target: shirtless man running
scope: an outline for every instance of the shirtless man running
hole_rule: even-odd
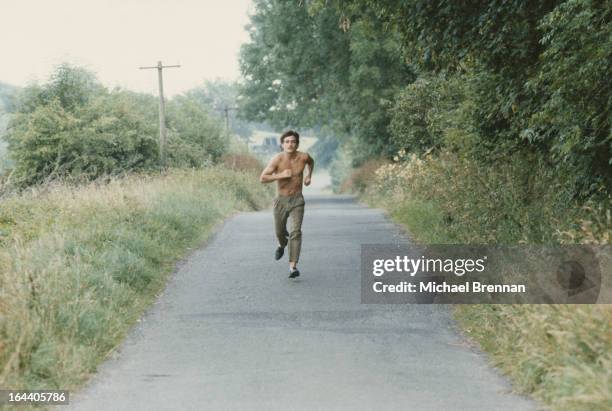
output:
[[[278,196],[274,199],[274,219],[275,231],[279,246],[275,252],[275,259],[279,260],[284,254],[284,248],[289,244],[289,278],[294,278],[300,275],[297,266],[300,254],[302,234],[301,229],[305,204],[302,192],[302,185],[310,185],[314,165],[314,161],[309,154],[298,151],[299,141],[299,134],[291,130],[281,134],[280,140],[283,151],[272,158],[261,174],[260,181],[266,183],[277,181]],[[287,221],[291,216],[291,231],[287,232]]]

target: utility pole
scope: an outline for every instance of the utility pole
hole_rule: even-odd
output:
[[[161,61],[158,61],[157,66],[139,67],[141,69],[158,69],[159,99],[159,122],[160,134],[159,149],[160,161],[162,169],[164,169],[166,165],[166,154],[165,149],[166,141],[165,118],[165,106],[163,92],[163,87],[162,68],[169,68],[180,67],[180,65],[163,66]]]
[[[236,110],[239,108],[237,107],[231,107],[226,104],[221,108],[217,110],[224,112],[225,122],[225,128],[228,140],[228,144],[231,143],[230,123],[229,122],[229,111],[232,110]],[[232,156],[232,169],[235,169],[236,165],[236,160],[235,156]]]
[[[229,124],[230,126],[229,119],[229,111],[232,110],[236,110],[239,108],[237,107],[231,107],[226,104],[225,104],[223,108],[217,109],[220,111],[224,112],[225,121],[225,125],[226,131],[228,134],[229,137]]]

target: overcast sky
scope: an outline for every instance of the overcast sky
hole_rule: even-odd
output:
[[[0,0],[0,57],[0,82],[22,86],[33,80],[45,81],[55,65],[65,61],[83,66],[95,72],[100,80],[108,87],[119,86],[133,90],[157,94],[157,70],[139,70],[138,66],[154,66],[160,59],[165,66],[179,64],[183,67],[164,70],[164,90],[166,95],[171,96],[202,84],[204,79],[221,78],[231,80],[239,78],[238,56],[240,45],[249,39],[244,27],[248,22],[251,0]]]

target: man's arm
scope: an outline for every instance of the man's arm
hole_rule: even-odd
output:
[[[269,183],[278,180],[291,177],[291,170],[287,169],[280,173],[274,174],[277,170],[279,160],[278,156],[274,156],[270,161],[263,171],[260,177],[260,183]]]
[[[311,177],[313,173],[314,167],[314,161],[312,157],[308,154],[305,155],[307,155],[306,164],[308,167],[308,172],[305,172],[304,183],[307,186],[309,186],[311,182]]]

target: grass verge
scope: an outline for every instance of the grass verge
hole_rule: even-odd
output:
[[[7,198],[0,205],[0,387],[8,389],[76,389],[123,338],[127,331],[163,288],[167,277],[177,261],[206,238],[214,225],[233,212],[263,207],[272,195],[268,188],[260,184],[253,174],[211,167],[204,170],[173,170],[162,176],[136,176],[79,187],[58,184]]]
[[[612,410],[612,305],[456,305],[454,315],[462,330],[488,353],[491,362],[509,376],[518,392],[530,394],[553,410]],[[470,175],[449,173],[435,181],[428,169],[414,171],[415,166],[409,164],[393,174],[382,172],[362,197],[369,204],[386,209],[394,220],[404,226],[415,241],[425,244],[514,243],[524,235],[515,229],[519,224],[508,225],[513,230],[502,227],[510,221],[506,216],[517,216],[515,220],[541,240],[552,238],[545,233],[556,231],[561,239],[597,244],[609,244],[611,229],[609,212],[591,213],[589,217],[583,217],[573,230],[559,231],[572,216],[562,221],[551,218],[535,218],[538,208],[548,209],[550,205],[543,199],[530,203],[530,211],[514,198],[504,201],[511,205],[504,209],[503,205],[492,207],[496,190],[475,194],[469,190],[462,190],[460,184],[469,184]],[[600,263],[602,268],[612,267],[612,261],[608,255]],[[438,203],[432,191],[440,192],[443,199]],[[499,184],[500,198],[506,185]],[[497,230],[488,230],[489,225]]]

